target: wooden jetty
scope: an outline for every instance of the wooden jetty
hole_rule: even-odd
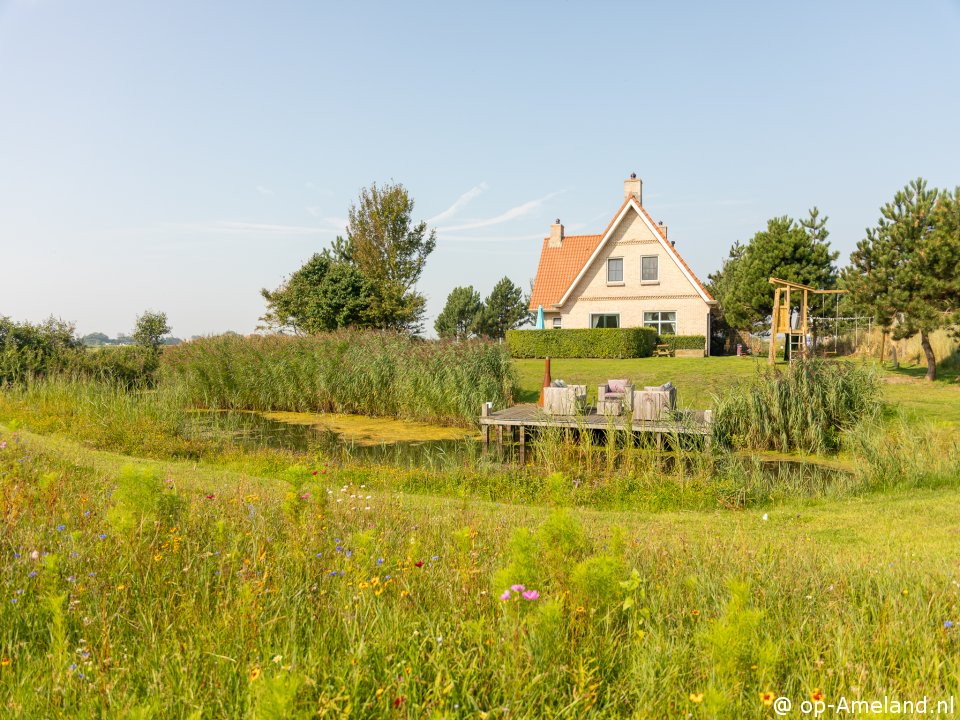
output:
[[[612,432],[627,432],[637,435],[652,435],[658,449],[663,449],[663,437],[686,436],[703,436],[705,451],[710,452],[712,433],[712,412],[683,410],[670,413],[670,417],[654,421],[640,421],[628,416],[614,416],[598,414],[595,408],[589,408],[581,415],[561,415],[547,414],[535,404],[520,404],[501,410],[493,411],[488,403],[483,405],[479,421],[483,434],[484,447],[489,447],[491,440],[491,431],[495,428],[498,448],[504,447],[504,428],[514,434],[519,448],[520,462],[525,462],[527,430],[531,428],[564,428],[570,430],[594,430]]]

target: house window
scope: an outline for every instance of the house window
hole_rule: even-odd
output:
[[[558,329],[562,328],[562,317],[558,316],[552,319],[552,326],[554,329]]]
[[[643,256],[641,259],[641,282],[657,282],[659,278],[658,275],[658,256]]]
[[[590,325],[591,328],[619,328],[619,314],[591,314],[590,319],[591,320]]]
[[[664,312],[644,312],[644,325],[657,329],[658,334],[676,334],[676,312]]]
[[[623,283],[623,258],[609,258],[607,261],[607,283]]]

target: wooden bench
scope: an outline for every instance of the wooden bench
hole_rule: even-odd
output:
[[[659,357],[669,357],[673,355],[673,352],[671,348],[668,344],[658,344],[655,349],[654,356]]]

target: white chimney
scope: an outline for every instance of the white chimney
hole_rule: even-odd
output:
[[[562,245],[564,234],[564,227],[560,222],[559,218],[557,218],[554,224],[551,225],[551,230],[548,243],[548,247],[555,248],[560,248]]]
[[[663,222],[664,221],[659,221],[658,224],[660,230],[665,238],[669,237],[668,236],[667,227]]]
[[[636,177],[636,173],[631,173],[629,178],[624,181],[624,199],[633,196],[635,197],[642,206],[642,180]]]

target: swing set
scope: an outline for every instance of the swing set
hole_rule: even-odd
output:
[[[840,322],[844,320],[859,320],[859,318],[841,318],[839,314],[839,303],[840,295],[848,291],[821,289],[772,277],[767,281],[775,287],[773,309],[771,317],[771,331],[768,363],[774,366],[776,359],[776,339],[778,334],[783,333],[785,337],[784,350],[784,359],[789,360],[796,356],[807,357],[812,349],[808,343],[808,339],[811,335],[811,326],[815,330],[833,320],[833,355],[837,352]],[[819,316],[811,316],[809,312],[809,303],[813,295],[821,296],[821,309],[824,313]],[[828,296],[836,296],[835,317],[831,318],[826,315]],[[800,297],[799,315],[793,317],[793,294]],[[814,348],[817,341],[814,336]]]

